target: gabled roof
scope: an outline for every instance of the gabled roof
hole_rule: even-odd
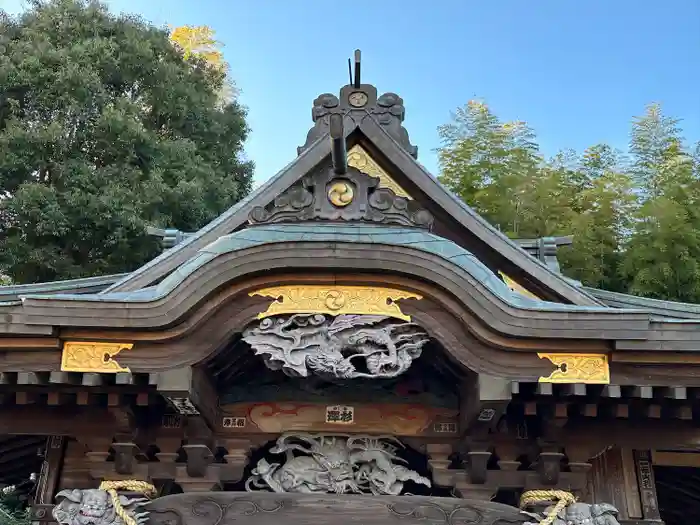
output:
[[[512,241],[489,224],[472,209],[451,193],[415,159],[416,148],[410,144],[407,133],[401,124],[404,117],[403,100],[392,92],[378,97],[373,86],[362,84],[360,89],[367,94],[369,99],[364,108],[353,108],[347,98],[356,89],[351,85],[342,88],[340,99],[327,93],[316,99],[313,114],[315,125],[309,133],[306,144],[299,148],[299,156],[245,199],[236,204],[215,220],[147,264],[110,286],[105,292],[130,292],[159,282],[207,245],[247,224],[250,212],[257,206],[265,206],[319,165],[330,160],[331,146],[328,131],[328,119],[332,113],[340,113],[343,117],[344,131],[349,147],[359,143],[371,153],[373,160],[407,181],[414,193],[419,195],[423,205],[437,216],[441,216],[459,230],[452,240],[483,259],[492,269],[505,271],[522,285],[546,299],[579,305],[598,306],[601,302],[525,252],[516,242]]]

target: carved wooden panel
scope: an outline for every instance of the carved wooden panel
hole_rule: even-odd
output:
[[[457,416],[459,411],[453,409],[407,404],[398,404],[390,403],[380,404],[344,403],[339,407],[334,403],[276,402],[241,403],[222,406],[222,426],[225,433],[242,434],[253,432],[278,433],[291,431],[328,432],[361,432],[386,433],[401,436],[428,436],[453,437],[458,434]],[[343,414],[352,413],[352,419],[348,421],[349,417],[335,417],[336,408],[342,408]]]
[[[497,525],[525,523],[528,518],[519,512],[517,508],[495,503],[460,499],[413,496],[409,497],[328,495],[321,496],[309,495],[262,493],[255,494],[228,492],[222,493],[179,494],[160,498],[147,505],[150,512],[149,525],[225,525],[241,523],[248,525],[301,525],[332,523],[336,525],[375,525],[383,524],[412,525],[460,525],[464,524]]]

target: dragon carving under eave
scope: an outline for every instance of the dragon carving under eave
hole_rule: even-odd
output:
[[[268,317],[245,329],[242,338],[253,348],[257,355],[262,355],[268,368],[282,371],[290,377],[306,377],[313,375],[329,380],[360,378],[393,378],[408,370],[414,360],[420,356],[422,348],[429,339],[428,334],[418,325],[379,315],[340,315],[335,317],[318,314],[296,314],[288,316]]]
[[[430,487],[430,480],[401,464],[405,461],[396,455],[400,442],[391,437],[322,435],[299,434],[283,434],[270,451],[275,454],[286,453],[286,461],[282,464],[269,462],[265,459],[260,459],[246,483],[247,491],[265,489],[280,493],[334,493],[338,494],[355,493],[369,493],[375,495],[400,495],[407,480]]]

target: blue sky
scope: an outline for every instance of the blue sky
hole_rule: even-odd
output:
[[[579,150],[600,141],[626,149],[632,116],[641,114],[646,103],[660,101],[668,114],[682,118],[687,140],[700,141],[700,0],[490,0],[436,0],[431,4],[414,0],[353,1],[284,0],[110,0],[112,10],[136,12],[156,24],[207,25],[215,29],[248,109],[252,134],[246,146],[247,156],[256,162],[256,181],[264,181],[293,159],[308,130],[312,100],[322,92],[336,92],[348,80],[347,59],[356,47],[363,50],[363,81],[376,85],[380,91],[394,91],[404,98],[407,110],[406,126],[423,164],[436,174],[437,126],[449,120],[450,111],[474,98],[483,98],[502,120],[525,119],[536,131],[545,154],[569,147]],[[0,0],[0,7],[15,13],[21,9],[22,0]]]

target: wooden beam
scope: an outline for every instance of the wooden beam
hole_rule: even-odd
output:
[[[205,371],[199,367],[187,366],[158,373],[156,382],[158,391],[182,416],[202,416],[211,429],[217,428],[220,421],[218,405],[218,397],[215,386]]]
[[[648,420],[638,421],[631,419],[609,421],[593,420],[589,418],[579,420],[570,420],[565,428],[566,442],[599,444],[601,448],[615,445],[639,450],[644,449],[659,449],[685,447],[700,447],[700,430],[692,421],[672,420]]]
[[[21,349],[25,350],[48,349],[48,350],[55,349],[57,350],[61,348],[61,342],[59,338],[53,337],[4,337],[0,339],[0,347],[4,350],[12,350]]]
[[[652,462],[654,466],[685,467],[689,467],[700,468],[700,453],[688,452],[672,452],[653,450],[651,453]]]
[[[59,406],[55,407],[41,406],[0,406],[0,435],[7,434],[70,436],[77,436],[89,433],[107,433],[115,427],[115,418],[107,410],[95,407],[75,407]]]

